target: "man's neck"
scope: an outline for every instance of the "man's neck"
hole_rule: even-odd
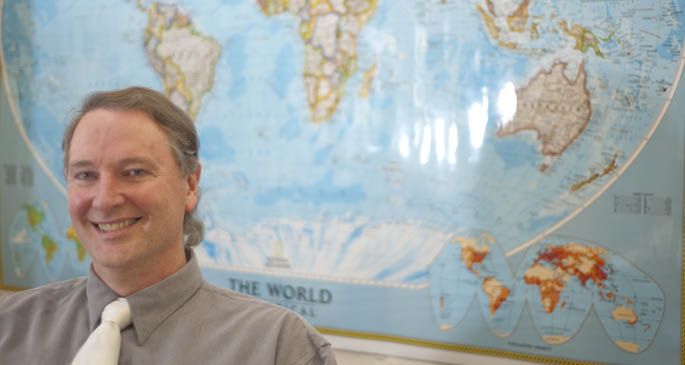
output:
[[[178,271],[185,265],[187,261],[185,249],[181,249],[163,257],[159,256],[129,267],[106,267],[93,262],[93,269],[97,276],[121,297],[125,297],[151,286],[159,282]]]

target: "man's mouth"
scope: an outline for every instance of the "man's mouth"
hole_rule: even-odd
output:
[[[137,222],[140,218],[132,218],[134,219],[129,219],[122,221],[114,223],[102,223],[94,224],[101,230],[107,232],[114,231],[125,228]]]

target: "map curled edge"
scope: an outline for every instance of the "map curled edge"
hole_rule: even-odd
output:
[[[3,46],[0,45],[0,66],[2,69],[2,80],[10,110],[17,128],[28,149],[29,149],[36,162],[47,176],[49,180],[53,182],[57,189],[65,196],[67,195],[66,189],[59,181],[59,180],[47,166],[44,161],[40,157],[36,149],[30,140],[23,125],[18,109],[12,97],[12,93],[10,92]],[[2,10],[4,5],[4,1],[0,0],[0,43],[2,40]]]

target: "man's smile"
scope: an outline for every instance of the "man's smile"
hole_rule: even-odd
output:
[[[119,230],[127,227],[135,223],[142,218],[139,217],[138,218],[128,219],[117,222],[109,223],[93,223],[98,229],[105,232],[109,232]]]

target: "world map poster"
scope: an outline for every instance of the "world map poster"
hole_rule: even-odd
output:
[[[290,308],[328,335],[543,362],[653,364],[683,362],[683,166],[685,151],[685,87],[682,83],[685,33],[685,0],[177,0],[166,1],[0,0],[0,288],[18,290],[87,274],[91,260],[67,215],[66,181],[62,174],[61,135],[85,96],[93,92],[142,85],[162,92],[193,118],[200,137],[201,196],[198,214],[205,226],[205,239],[195,250],[207,281]]]

